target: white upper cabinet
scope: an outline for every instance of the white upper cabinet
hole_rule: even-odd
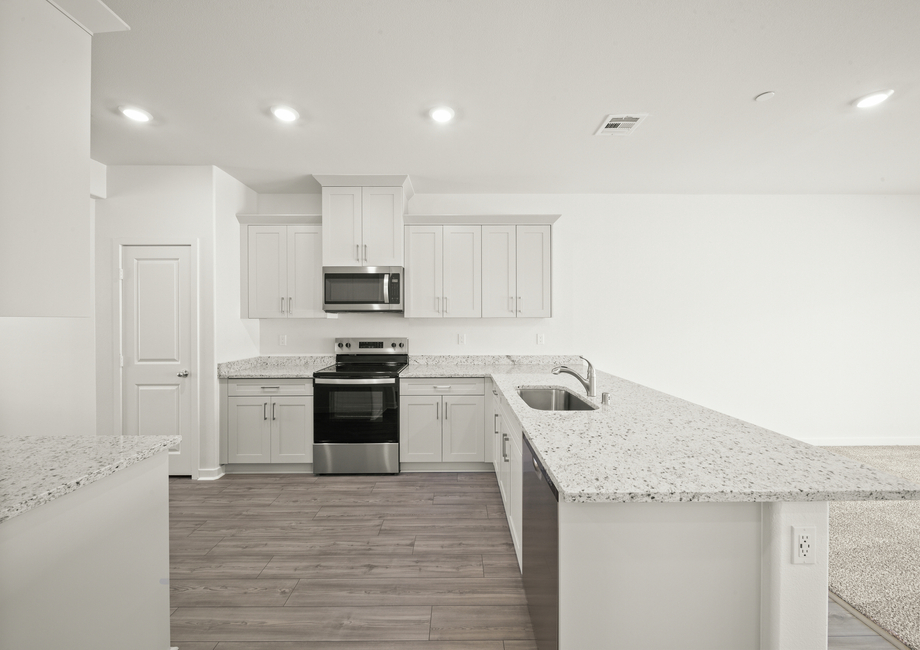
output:
[[[529,317],[551,317],[551,225],[498,225],[482,227],[483,249],[483,317],[494,318]]]
[[[405,317],[437,318],[441,317],[443,254],[443,226],[407,226],[406,231],[406,275],[404,291],[405,300],[404,311]]]
[[[516,227],[517,271],[517,317],[538,317],[547,318],[551,316],[551,231],[549,225],[520,225]]]
[[[480,317],[482,313],[482,227],[465,225],[451,226],[422,226],[406,226],[406,294],[405,317],[459,318]]]
[[[349,187],[331,186],[322,188],[323,238],[323,266],[404,266],[403,242],[403,219],[404,191],[402,187]]]
[[[517,279],[516,244],[516,226],[512,225],[482,226],[483,262],[483,276],[486,280],[482,290],[482,316],[488,318],[514,318],[516,313]]]
[[[323,317],[321,294],[321,228],[316,225],[277,226],[271,225],[250,225],[248,231],[248,318]]]
[[[449,318],[477,318],[482,316],[481,288],[482,284],[482,259],[481,226],[457,225],[459,226],[444,226],[443,243],[443,316]]]

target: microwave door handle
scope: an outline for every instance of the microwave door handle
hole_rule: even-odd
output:
[[[384,304],[389,304],[389,280],[390,274],[386,272],[383,277],[383,300]]]

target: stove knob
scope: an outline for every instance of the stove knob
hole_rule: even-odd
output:
[[[339,342],[341,343],[336,344],[338,345],[338,348],[342,348],[344,347],[343,343]]]
[[[404,347],[404,343],[399,343],[399,347],[402,348]]]
[[[397,347],[397,345],[395,342],[391,344],[392,349]]]
[[[346,343],[345,346],[346,348],[350,348],[351,346],[351,344],[350,343]]]

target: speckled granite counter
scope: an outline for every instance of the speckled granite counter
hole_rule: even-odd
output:
[[[312,377],[314,372],[334,363],[335,359],[334,355],[305,355],[301,356],[267,356],[250,358],[218,364],[218,378],[293,378]]]
[[[585,390],[571,376],[550,374],[554,365],[565,364],[583,370],[580,360],[572,356],[499,356],[413,355],[401,377],[490,377],[506,399],[536,453],[551,474],[563,502],[741,502],[895,500],[920,499],[920,487],[844,457],[686,401],[599,371],[597,393],[610,392],[611,404],[595,411],[551,412],[532,409],[515,393],[518,386],[562,386],[582,396]],[[264,357],[232,363],[240,365],[222,370],[220,377],[303,377],[334,361],[332,357]]]
[[[174,436],[0,436],[0,523],[137,463],[178,443],[181,438]]]

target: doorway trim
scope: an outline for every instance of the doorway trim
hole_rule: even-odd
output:
[[[198,238],[180,238],[125,237],[112,239],[112,324],[114,411],[114,435],[123,436],[123,376],[121,360],[123,349],[123,324],[122,320],[123,298],[123,279],[120,272],[122,268],[124,248],[130,246],[188,246],[190,251],[190,325],[191,329],[190,344],[190,371],[194,380],[189,382],[190,396],[190,417],[193,434],[189,442],[189,451],[192,455],[192,480],[198,480],[200,473],[200,440],[201,424],[200,415],[201,377],[200,370],[199,286],[200,282],[199,253],[200,242]]]

